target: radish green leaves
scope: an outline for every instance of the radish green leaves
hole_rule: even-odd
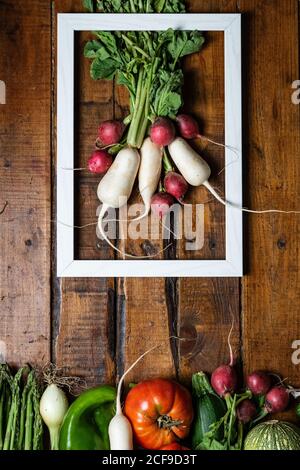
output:
[[[140,148],[148,128],[157,116],[163,116],[174,118],[182,104],[182,96],[183,74],[180,61],[185,56],[199,51],[203,46],[204,38],[201,32],[195,31],[180,31],[169,29],[161,32],[153,31],[149,32],[119,31],[113,32],[99,31],[94,32],[96,39],[90,41],[85,45],[84,56],[92,60],[90,72],[93,80],[106,79],[116,79],[117,83],[123,85],[128,89],[130,97],[130,114],[124,119],[128,126],[127,143],[134,147]],[[106,13],[115,12],[135,13],[148,12],[171,12],[176,13],[184,11],[184,2],[175,0],[150,0],[146,2],[135,0],[126,1],[113,0],[100,2],[85,1],[83,5],[91,11],[100,10]]]

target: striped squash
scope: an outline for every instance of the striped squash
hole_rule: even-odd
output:
[[[290,423],[282,421],[272,420],[260,424],[253,428],[246,437],[244,445],[244,450],[300,450],[300,428]]]

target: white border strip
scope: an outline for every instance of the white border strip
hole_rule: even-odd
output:
[[[74,173],[61,170],[62,167],[74,168],[74,31],[111,30],[162,30],[170,28],[186,30],[215,31],[224,31],[225,37],[225,143],[237,149],[240,157],[225,169],[225,199],[242,206],[242,109],[241,78],[241,14],[73,14],[58,14],[58,46],[57,149],[57,277],[153,277],[157,276],[170,277],[238,277],[243,275],[242,212],[226,206],[226,260],[152,260],[146,261],[134,260],[74,260],[74,230],[61,224],[74,225]],[[232,152],[227,149],[225,153],[225,166],[232,161]]]

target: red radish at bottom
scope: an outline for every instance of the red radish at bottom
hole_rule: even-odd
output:
[[[151,209],[153,213],[161,218],[162,218],[169,212],[170,208],[174,203],[175,202],[173,196],[165,192],[159,192],[154,195],[151,200]]]
[[[173,171],[169,171],[166,175],[164,179],[164,186],[167,192],[168,193],[175,197],[178,201],[182,201],[188,189],[188,184],[182,175]]]

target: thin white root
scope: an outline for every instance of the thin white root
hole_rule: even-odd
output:
[[[117,397],[121,397],[121,389],[123,385],[124,381],[125,378],[132,369],[143,359],[146,355],[162,346],[162,344],[159,344],[149,349],[141,355],[138,358],[123,374],[120,379],[118,384],[117,391]],[[184,338],[176,336],[172,335],[174,336],[169,336],[166,340],[168,341],[172,339],[178,340],[181,341],[194,341],[194,338]],[[116,415],[122,413],[121,402],[121,400],[117,400],[116,407]]]
[[[202,184],[205,186],[218,201],[225,206],[228,206],[240,211],[256,214],[276,213],[289,214],[300,214],[300,211],[287,211],[274,209],[264,210],[253,210],[238,206],[228,201],[225,201],[210,184],[207,180],[206,182]]]
[[[234,147],[226,144],[220,143],[208,138],[209,137],[203,136],[202,135],[199,137],[215,145],[223,148],[228,149],[235,154],[236,158],[232,161],[226,164],[218,173],[219,176],[226,168],[227,168],[234,163],[239,160],[240,156],[240,154],[237,148]]]
[[[234,318],[232,314],[232,322],[230,330],[228,336],[227,341],[229,349],[230,362],[229,364],[231,368],[234,364],[234,357],[231,343],[230,341],[234,326]]]
[[[82,229],[86,228],[90,226],[96,226],[97,224],[97,222],[85,224],[86,225],[73,225],[67,224],[59,220],[57,220],[57,223],[68,228],[70,228],[74,229],[74,228],[78,229]],[[56,223],[55,219],[50,222]]]
[[[117,391],[117,397],[121,397],[121,390],[124,380],[127,375],[147,354],[160,347],[162,345],[156,345],[145,352],[124,372],[120,380],[119,381]],[[117,399],[116,408],[116,414],[120,414],[122,412],[121,405],[121,401]]]
[[[103,203],[98,219],[98,226],[100,233],[102,237],[108,244],[112,248],[120,254],[125,257],[128,257],[132,259],[147,259],[152,258],[158,256],[169,248],[171,244],[170,244],[155,254],[153,255],[147,255],[141,256],[133,255],[129,254],[124,251],[121,250],[112,243],[104,232],[102,222],[104,216],[109,207],[104,204]]]
[[[78,395],[87,388],[87,384],[84,378],[73,376],[63,376],[63,370],[52,363],[48,363],[42,368],[41,373],[43,381],[48,385],[54,384],[58,386],[58,387],[67,388],[69,392],[73,395]]]
[[[84,168],[70,168],[62,167],[59,169],[66,171],[82,171],[87,170],[88,172],[88,168],[82,167]]]

